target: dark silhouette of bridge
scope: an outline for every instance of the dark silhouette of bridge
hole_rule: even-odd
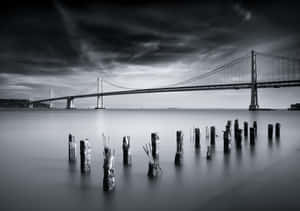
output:
[[[51,106],[51,102],[61,100],[66,100],[68,109],[75,108],[74,103],[74,99],[83,98],[97,97],[97,103],[96,108],[103,108],[103,96],[123,95],[151,93],[174,92],[198,91],[211,90],[247,89],[251,89],[251,96],[249,110],[255,110],[259,109],[258,98],[257,92],[259,88],[269,88],[292,87],[300,86],[300,59],[289,58],[251,51],[251,54],[236,59],[224,65],[218,67],[212,70],[186,80],[163,87],[142,89],[134,89],[118,85],[111,82],[98,79],[98,88],[96,93],[75,95],[59,97],[51,97],[47,99],[43,99],[32,101],[30,105],[33,106],[37,103],[49,102]],[[107,83],[120,89],[124,89],[126,90],[103,92],[103,82]],[[100,82],[101,84],[101,91],[100,88]]]

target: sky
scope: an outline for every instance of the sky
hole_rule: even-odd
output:
[[[70,0],[60,1],[43,1],[39,4],[29,1],[18,2],[11,0],[10,4],[0,7],[0,98],[23,98],[35,100],[49,97],[49,90],[52,89],[55,96],[90,93],[96,92],[96,83],[97,77],[126,88],[145,88],[160,87],[180,82],[204,73],[241,56],[248,55],[251,50],[277,55],[300,58],[300,24],[299,5],[294,1],[235,1],[231,0],[215,1],[116,1],[108,3],[101,1],[83,1],[79,3]],[[140,108],[157,107],[222,108],[248,108],[250,100],[250,90],[235,90],[231,91],[216,91],[181,93],[169,93],[105,97],[105,107],[136,107]],[[300,102],[300,88],[282,88],[259,90],[259,104],[263,107],[288,107],[290,103]],[[79,107],[94,107],[96,99],[85,99],[74,102]],[[104,91],[121,90],[105,83]],[[56,106],[65,106],[65,102],[57,102]],[[248,66],[243,67],[247,71]]]

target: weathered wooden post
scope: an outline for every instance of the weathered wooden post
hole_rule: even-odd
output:
[[[250,145],[255,145],[255,130],[252,126],[250,129]]]
[[[75,136],[74,136],[71,134],[69,134],[69,144],[68,142],[69,146],[69,162],[75,162],[76,160],[76,147]]]
[[[241,148],[242,146],[242,130],[241,129],[237,129],[235,140],[236,140],[236,146],[237,148]]]
[[[207,151],[206,156],[208,160],[210,160],[212,155],[211,148],[210,146],[207,146]]]
[[[255,138],[257,135],[257,122],[255,120],[253,123],[254,132]]]
[[[159,165],[159,135],[158,137],[157,133],[152,133],[151,136],[151,144],[143,146],[143,148],[145,152],[149,159],[148,172],[148,174],[147,175],[152,178],[158,176],[161,170],[160,166]]]
[[[106,191],[111,191],[115,189],[116,183],[115,178],[114,159],[114,151],[112,151],[112,149],[107,146],[105,146],[104,149],[104,162],[103,167],[104,171],[103,182],[103,190]]]
[[[224,153],[229,153],[230,151],[230,142],[229,131],[227,130],[225,130],[223,134],[224,146]]]
[[[90,173],[91,169],[91,148],[88,139],[85,139],[80,141],[80,160],[81,172],[84,173]]]
[[[123,164],[126,166],[130,166],[132,163],[132,157],[130,147],[130,136],[124,136],[123,139],[123,146],[122,144],[123,152]]]
[[[237,134],[239,128],[239,124],[238,119],[235,119],[234,124],[234,135],[236,138]]]
[[[205,129],[206,139],[210,138],[209,137],[209,129],[207,125]]]
[[[247,137],[248,137],[248,122],[244,122],[244,136]]]
[[[212,126],[210,128],[210,133],[211,145],[215,145],[215,139],[216,135],[215,132],[215,128],[216,127]]]
[[[151,136],[151,144],[152,156],[155,160],[159,160],[159,137],[157,133],[152,133]]]
[[[231,120],[227,120],[227,126],[228,124],[231,128],[231,126],[232,121]]]
[[[195,148],[198,149],[200,148],[200,128],[194,128],[194,134]]]
[[[268,124],[268,138],[271,139],[273,138],[273,125],[272,124]]]
[[[176,147],[175,164],[176,166],[180,166],[182,164],[183,150],[183,135],[182,131],[176,131],[176,141],[177,147]]]
[[[228,126],[229,130],[231,130],[232,121],[230,120],[228,120],[226,126]]]
[[[225,128],[225,129],[229,134],[231,137],[231,120],[228,120],[226,125]]]
[[[280,123],[276,123],[275,126],[275,137],[278,138],[280,137]]]

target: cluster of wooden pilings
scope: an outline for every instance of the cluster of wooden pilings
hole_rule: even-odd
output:
[[[234,137],[235,145],[237,149],[242,149],[242,137],[247,138],[249,133],[250,137],[250,146],[254,146],[257,138],[257,122],[253,121],[252,127],[248,128],[248,122],[243,122],[243,129],[240,128],[238,119],[235,119],[233,127],[233,136],[232,134],[232,124],[231,120],[228,120],[225,126],[225,130],[223,132],[223,147],[224,154],[230,153],[232,146],[232,136]],[[114,190],[116,185],[114,161],[115,152],[109,145],[109,137],[103,136],[104,146],[104,150],[103,154],[104,158],[103,167],[104,172],[103,179],[103,191],[110,191]],[[148,171],[147,175],[151,178],[155,178],[161,174],[162,170],[159,163],[159,136],[156,132],[151,134],[151,142],[142,146],[148,158]],[[83,174],[89,174],[91,171],[91,146],[88,139],[80,140],[80,169]],[[218,137],[215,126],[205,127],[205,135],[206,139],[210,139],[207,147],[206,156],[208,160],[212,159],[213,149],[216,144],[216,137]],[[175,161],[174,159],[175,166],[179,166],[183,164],[183,145],[184,135],[182,131],[178,130],[176,133],[176,146]],[[123,162],[124,166],[131,166],[132,164],[131,143],[130,136],[124,136],[122,141],[123,157]],[[76,144],[75,137],[70,133],[68,138],[69,156],[69,162],[72,163],[76,162]],[[198,150],[201,148],[201,133],[200,128],[193,128],[193,132],[192,137],[195,149]],[[272,140],[274,132],[274,128],[273,124],[268,124],[267,131],[267,136],[270,141]],[[275,137],[280,138],[280,130],[281,126],[280,123],[275,123]]]
[[[273,124],[268,124],[268,139],[271,140],[273,139]],[[276,123],[275,126],[275,137],[278,138],[280,137],[280,123]]]
[[[147,175],[151,178],[157,177],[161,172],[161,169],[159,163],[159,137],[157,133],[151,133],[151,143],[149,144],[145,144],[143,147],[144,150],[149,160],[148,167],[148,171]]]

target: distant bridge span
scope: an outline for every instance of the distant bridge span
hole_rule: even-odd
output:
[[[249,110],[256,110],[259,108],[257,90],[259,88],[300,87],[300,59],[295,59],[277,56],[251,51],[251,56],[247,56],[241,57],[230,62],[213,70],[181,82],[163,87],[157,88],[135,89],[120,86],[107,81],[105,82],[113,86],[126,89],[127,90],[103,92],[103,83],[101,79],[101,90],[100,92],[99,79],[96,93],[74,95],[59,97],[52,97],[45,99],[36,100],[30,102],[30,106],[34,107],[35,104],[46,102],[52,103],[50,102],[61,100],[66,100],[67,104],[66,108],[70,109],[74,107],[74,99],[96,97],[97,99],[97,103],[96,108],[103,108],[103,97],[106,96],[140,94],[154,93],[175,92],[200,91],[219,90],[251,89],[251,97]],[[197,85],[182,85],[195,82],[197,80],[201,80],[201,83],[197,82]],[[246,64],[246,67],[240,67],[241,64]],[[259,60],[257,63],[257,56],[259,56]],[[271,67],[266,66],[271,63]],[[260,71],[257,71],[258,67]]]
[[[59,97],[39,100],[31,101],[31,104],[46,102],[56,101],[61,100],[67,100],[67,108],[73,108],[72,105],[74,105],[72,101],[79,98],[86,98],[106,96],[122,95],[141,94],[152,93],[175,92],[199,91],[222,90],[251,89],[253,83],[239,83],[237,84],[222,84],[208,85],[188,86],[174,87],[158,88],[140,89],[120,91],[116,91],[99,93],[95,93],[79,95],[75,95]],[[284,81],[262,82],[257,82],[257,88],[272,88],[289,87],[293,87],[300,86],[300,80],[294,80],[290,81]]]

